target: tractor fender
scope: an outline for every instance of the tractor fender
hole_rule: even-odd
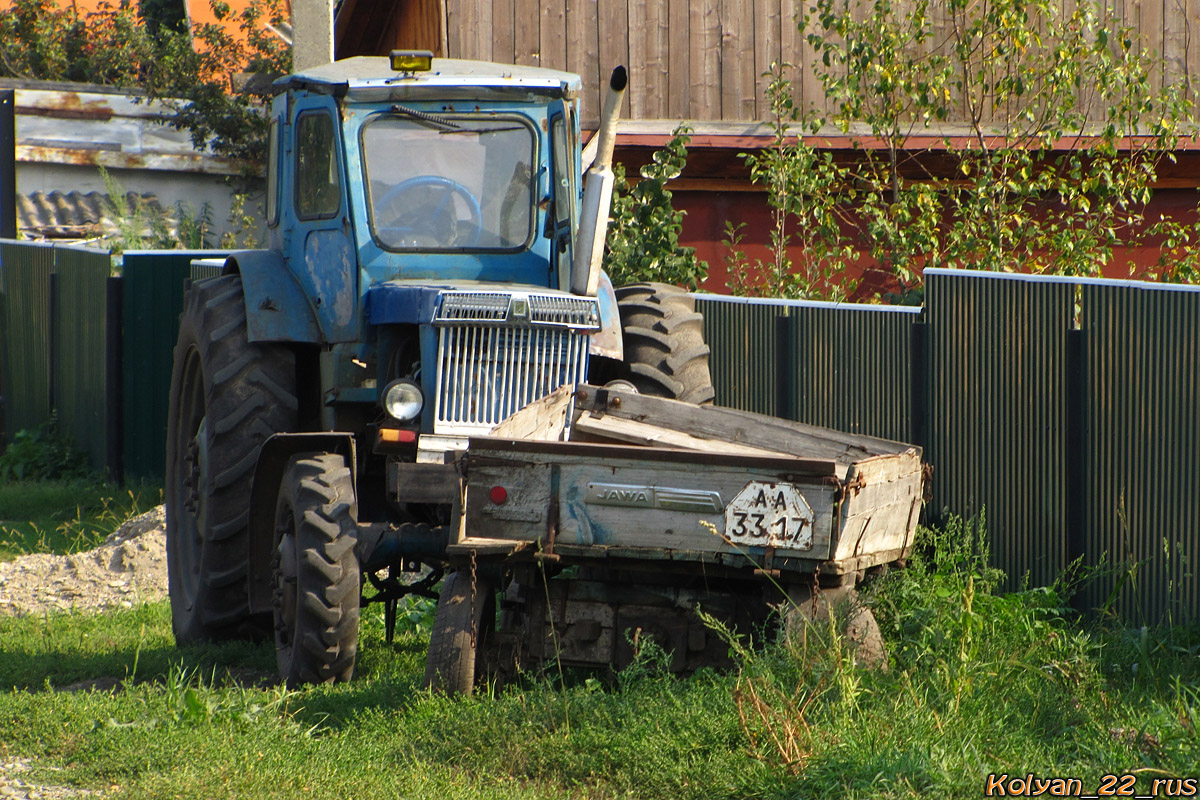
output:
[[[601,272],[598,284],[597,298],[599,306],[601,329],[590,337],[589,354],[607,357],[619,362],[624,360],[622,329],[617,299],[612,282],[606,273]]]
[[[268,438],[261,448],[256,465],[250,494],[248,529],[248,585],[250,613],[271,613],[273,604],[272,589],[273,580],[272,567],[274,551],[276,547],[275,515],[279,486],[291,457],[303,453],[336,453],[345,457],[350,468],[352,484],[357,494],[357,464],[354,434],[343,432],[312,432],[308,433],[279,433]]]
[[[320,343],[324,341],[315,311],[296,279],[287,268],[281,253],[271,250],[252,250],[232,253],[226,259],[223,274],[241,274],[242,280],[249,342],[289,342]]]

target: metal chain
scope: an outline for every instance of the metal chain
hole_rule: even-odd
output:
[[[470,642],[470,646],[473,651],[477,645],[477,627],[475,610],[476,606],[477,570],[476,552],[473,548],[471,551],[470,570],[470,589],[471,593],[470,604],[471,619]]]

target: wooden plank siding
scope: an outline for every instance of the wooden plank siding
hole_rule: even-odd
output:
[[[811,67],[816,54],[798,25],[807,5],[803,0],[441,0],[422,0],[424,29],[445,31],[445,56],[560,68],[582,75],[585,86],[582,117],[585,128],[595,126],[610,69],[623,62],[631,71],[625,111],[626,119],[745,122],[769,118],[766,72],[777,59],[791,64],[796,105],[829,112],[821,83]],[[1103,0],[1105,9],[1119,22],[1140,34],[1143,48],[1159,55],[1152,69],[1152,84],[1175,83],[1195,90],[1200,82],[1200,46],[1192,32],[1200,29],[1200,0]],[[935,36],[923,46],[929,51],[945,48],[954,23],[942,4],[932,4]],[[948,120],[952,124],[966,121],[967,98],[957,98],[959,119]],[[1061,0],[1061,13],[1067,17],[1077,8],[1077,0]],[[355,0],[360,13],[375,6],[370,0]],[[443,15],[444,25],[426,20],[428,13]],[[868,13],[863,6],[851,5],[856,17]]]

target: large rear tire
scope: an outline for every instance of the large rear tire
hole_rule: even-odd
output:
[[[479,673],[480,658],[494,626],[494,598],[491,583],[476,576],[474,582],[470,571],[456,571],[445,578],[438,601],[427,658],[424,685],[449,695],[472,694]]]
[[[703,316],[696,312],[694,301],[683,289],[660,283],[636,283],[616,289],[623,332],[624,362],[622,377],[631,382],[641,393],[699,404],[707,404],[713,401],[714,393],[708,359],[710,350],[703,340]]]
[[[294,455],[281,482],[276,508],[275,526],[281,537],[276,550],[274,619],[277,658],[280,675],[289,686],[347,681],[352,677],[356,657],[360,615],[361,575],[356,553],[357,505],[351,473],[341,455],[323,453]]]
[[[179,645],[208,639],[251,638],[269,633],[266,620],[251,619],[248,602],[248,511],[252,476],[262,443],[276,432],[295,430],[297,409],[294,354],[283,345],[249,343],[240,276],[226,276],[196,284],[187,294],[174,356],[168,421],[166,495],[168,576],[174,634]]]

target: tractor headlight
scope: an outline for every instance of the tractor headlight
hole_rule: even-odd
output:
[[[418,418],[422,411],[424,403],[423,393],[417,384],[409,380],[402,379],[391,382],[384,390],[383,399],[383,408],[391,417],[400,422],[410,422]]]

